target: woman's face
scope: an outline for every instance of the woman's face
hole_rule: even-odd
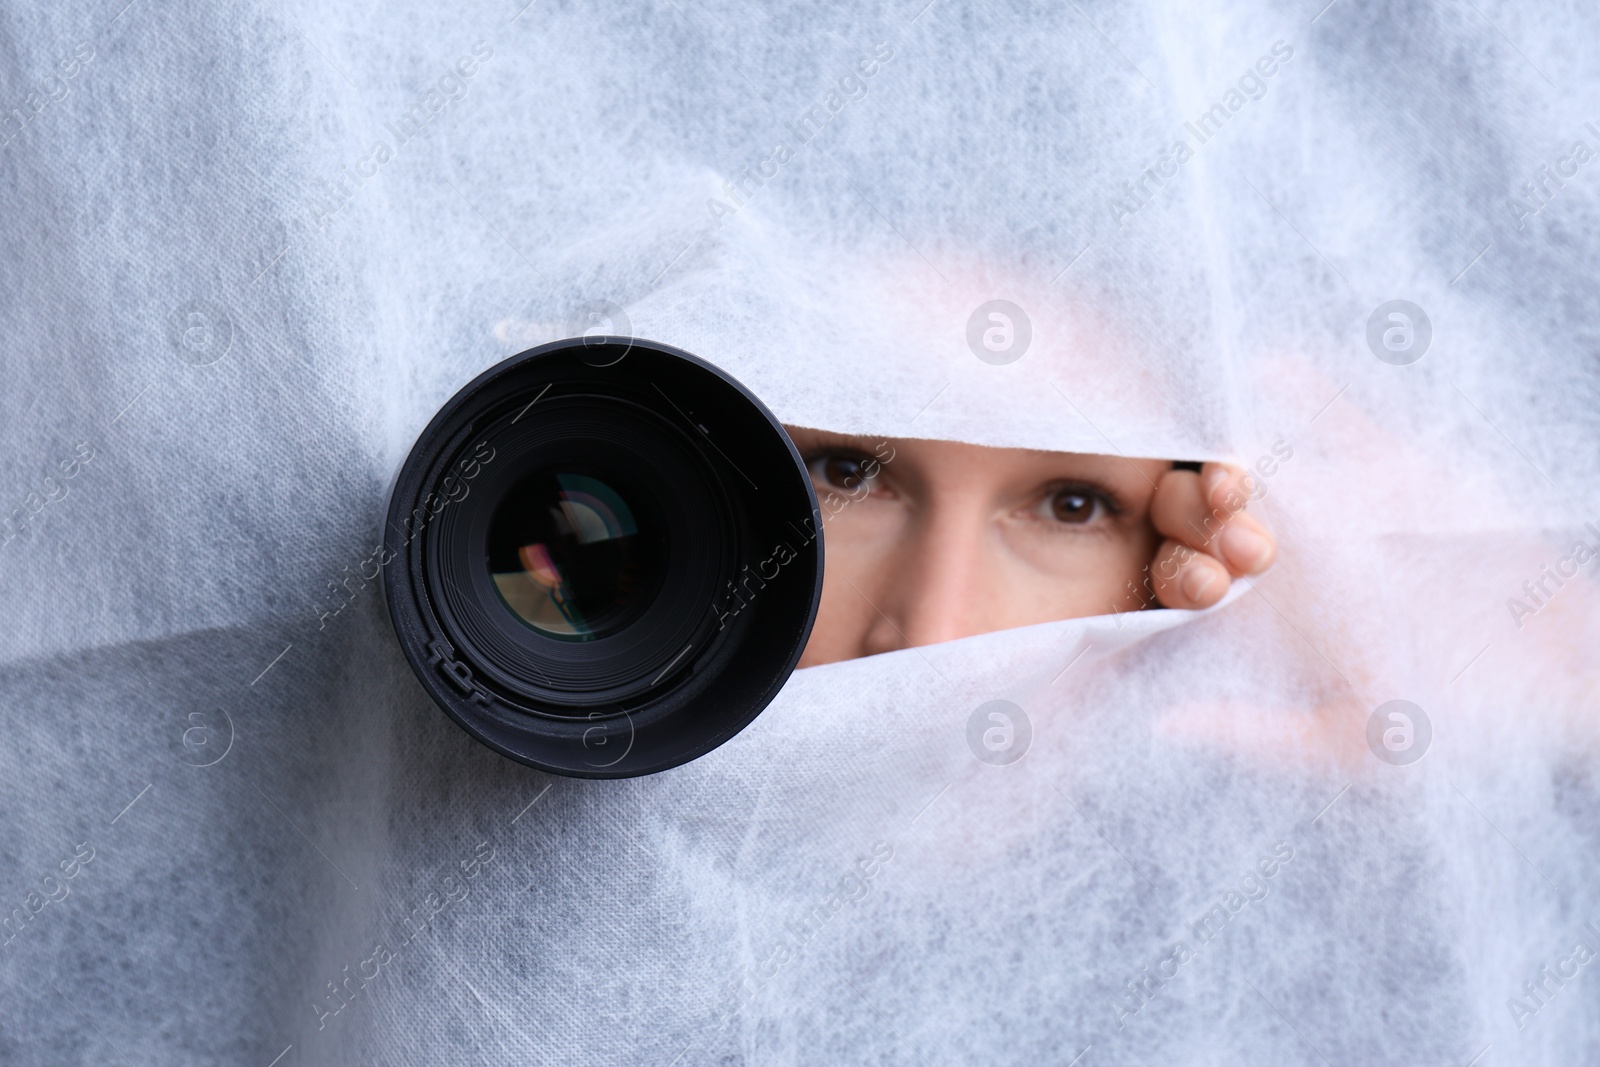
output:
[[[1164,461],[984,447],[947,441],[855,438],[791,426],[790,433],[810,471],[822,507],[826,561],[824,589],[816,625],[800,665],[811,666],[1040,622],[1143,608],[1151,596],[1144,588],[1145,572],[1161,540],[1149,514],[1157,484],[1172,465]]]

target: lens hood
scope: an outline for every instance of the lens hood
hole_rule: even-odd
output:
[[[402,466],[390,493],[384,535],[384,590],[393,626],[406,657],[428,693],[468,733],[501,754],[538,768],[575,777],[629,777],[661,771],[696,758],[733,737],[769,704],[796,665],[815,619],[823,575],[820,513],[808,471],[782,427],[754,395],[721,369],[668,345],[626,337],[581,337],[546,344],[506,360],[479,376],[448,401],[423,431]]]

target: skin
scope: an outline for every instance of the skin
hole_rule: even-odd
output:
[[[1273,564],[1277,545],[1262,523],[1242,511],[1247,500],[1238,468],[1208,463],[1197,474],[1164,461],[985,447],[949,441],[862,439],[791,426],[789,432],[810,470],[822,506],[827,564],[819,617],[800,664],[801,668],[1042,622],[1160,606],[1198,610],[1219,602],[1235,577],[1259,574]]]

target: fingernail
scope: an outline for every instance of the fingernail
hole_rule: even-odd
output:
[[[1208,503],[1218,487],[1228,477],[1228,472],[1225,468],[1218,466],[1207,471],[1203,478],[1203,493]]]
[[[1215,569],[1208,564],[1198,562],[1186,568],[1182,581],[1182,587],[1188,599],[1195,602],[1199,602],[1216,579]]]
[[[1222,530],[1220,542],[1223,553],[1236,569],[1248,573],[1254,573],[1265,565],[1272,551],[1272,545],[1269,539],[1251,528],[1232,522]]]

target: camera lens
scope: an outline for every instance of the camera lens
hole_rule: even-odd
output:
[[[497,508],[490,524],[486,562],[503,603],[523,621],[539,632],[560,640],[587,641],[618,631],[638,616],[638,608],[651,602],[662,584],[664,530],[658,521],[647,521],[641,530],[641,517],[613,485],[589,472],[560,468],[538,471],[513,486]],[[636,504],[644,502],[640,493],[631,494]]]
[[[450,400],[420,436],[391,489],[385,536],[385,590],[397,637],[425,689],[472,736],[522,762],[572,776],[621,777],[666,769],[702,754],[736,734],[775,697],[804,648],[820,596],[822,562],[817,505],[809,476],[783,429],[757,399],[725,373],[677,349],[640,340],[590,337],[555,343],[521,354],[486,372]]]

